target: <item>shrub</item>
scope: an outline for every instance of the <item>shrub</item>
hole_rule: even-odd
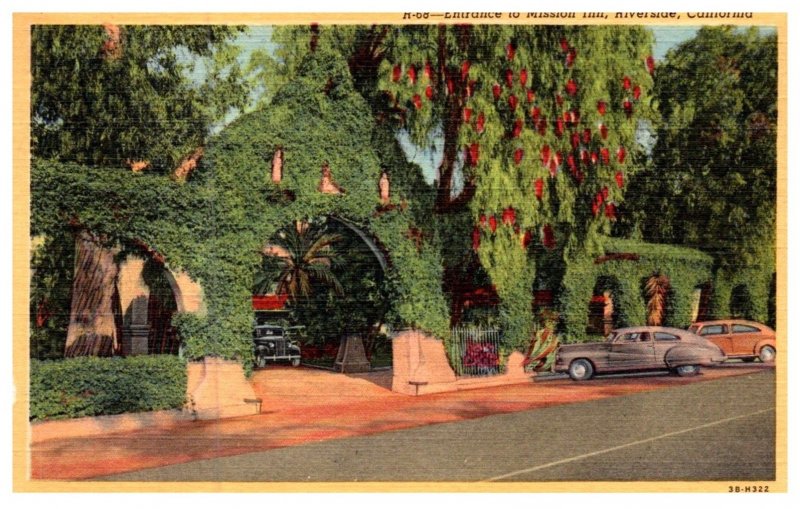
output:
[[[83,357],[49,361],[31,360],[30,393],[30,420],[59,419],[180,408],[184,405],[187,383],[186,361],[177,357],[169,355],[152,356],[116,357],[111,358]]]

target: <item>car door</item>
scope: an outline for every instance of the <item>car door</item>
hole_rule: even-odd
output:
[[[666,332],[656,332],[653,334],[654,338],[654,347],[656,363],[656,367],[660,368],[664,368],[668,367],[665,358],[668,351],[681,343],[680,337]]]
[[[733,346],[728,324],[710,324],[703,326],[699,333],[699,335],[710,341],[719,347],[728,355],[732,355],[733,350]]]
[[[609,353],[609,369],[615,371],[621,371],[652,368],[655,361],[655,354],[653,346],[653,342],[649,339],[649,335],[641,332],[627,332],[619,335],[611,345]]]
[[[761,331],[757,328],[750,325],[737,323],[732,323],[730,338],[731,336],[732,351],[731,355],[752,355],[756,344],[762,337]]]

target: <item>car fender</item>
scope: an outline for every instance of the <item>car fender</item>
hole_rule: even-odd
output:
[[[666,352],[664,360],[668,367],[673,368],[683,365],[694,364],[706,364],[710,362],[710,356],[705,354],[697,349],[686,345],[677,345]]]
[[[775,344],[775,340],[772,338],[768,338],[760,341],[755,345],[753,352],[755,355],[759,355],[761,349],[765,346],[770,346],[777,351]]]

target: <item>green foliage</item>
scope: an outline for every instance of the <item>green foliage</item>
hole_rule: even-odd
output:
[[[30,420],[57,419],[181,408],[185,400],[187,378],[185,361],[173,355],[157,356],[140,356],[121,358],[82,357],[50,361],[31,360],[30,393]]]
[[[75,244],[71,235],[66,234],[47,238],[37,237],[34,242],[31,264],[30,312],[30,357],[39,359],[58,358],[63,356],[69,319],[71,300],[71,285],[74,267]]]
[[[204,142],[212,123],[221,121],[231,108],[243,107],[246,96],[230,40],[244,28],[221,26],[119,26],[118,41],[101,26],[37,25],[32,28],[32,85],[31,94],[32,152],[35,156],[94,165],[123,166],[128,161],[149,161],[154,168],[169,171],[184,157]],[[204,82],[196,82],[191,75],[197,65],[206,71]]]
[[[761,36],[757,29],[742,30],[734,27],[703,27],[695,37],[672,50],[656,71],[656,95],[663,120],[648,171],[640,173],[631,184],[631,228],[640,230],[644,239],[652,242],[680,244],[701,249],[715,256],[717,263],[732,274],[752,265],[764,265],[764,272],[771,272],[768,262],[765,266],[760,253],[768,252],[774,258],[775,217],[777,170],[776,148],[777,126],[777,38],[775,34]]]
[[[628,253],[638,255],[638,260],[614,259],[596,264],[596,257],[586,255],[574,259],[568,264],[559,298],[559,305],[566,342],[586,341],[587,337],[589,303],[594,291],[612,290],[615,311],[614,326],[645,325],[647,317],[647,305],[644,295],[644,287],[648,278],[659,273],[668,277],[672,289],[669,307],[664,326],[687,327],[691,320],[693,290],[711,281],[713,277],[713,261],[710,255],[691,249],[620,239],[606,238],[602,243],[605,254]]]

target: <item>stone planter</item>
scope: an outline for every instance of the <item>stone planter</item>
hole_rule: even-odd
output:
[[[241,364],[236,361],[231,361],[213,357],[209,357],[197,362],[189,362],[187,369],[188,373],[187,392],[188,409],[192,411],[198,420],[215,419],[251,415],[260,413],[261,402],[256,396],[252,387],[246,378]]]

